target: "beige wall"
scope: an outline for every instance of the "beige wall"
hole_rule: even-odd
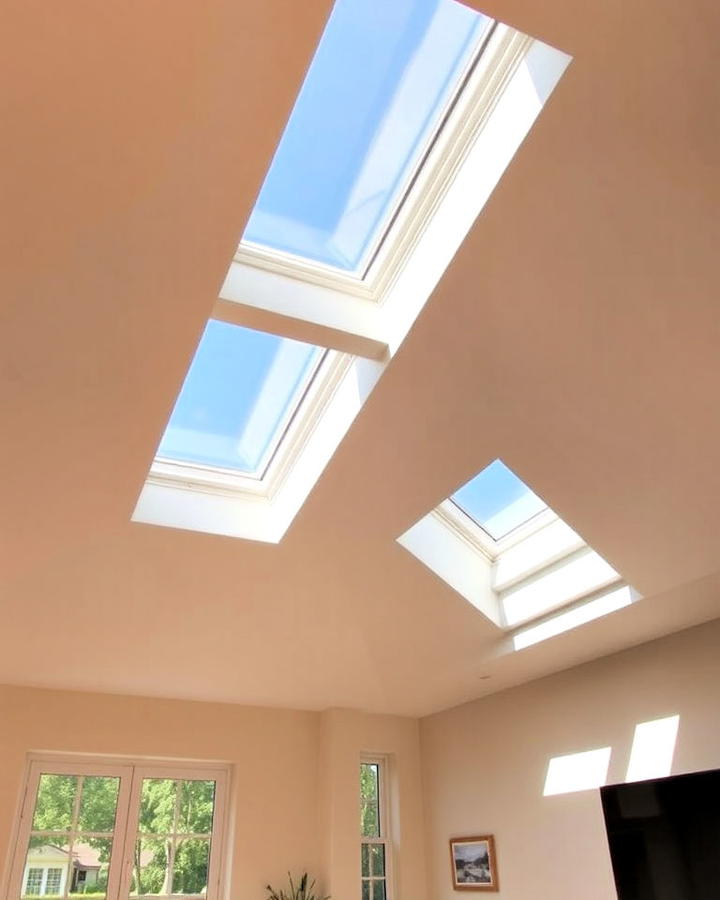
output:
[[[715,622],[426,718],[420,723],[431,900],[457,899],[450,886],[448,843],[449,836],[495,833],[498,850],[500,895],[517,900],[608,900],[615,897],[598,791],[543,798],[543,785],[550,757],[608,746],[613,747],[608,782],[624,781],[635,724],[677,713],[681,716],[672,773],[720,767],[720,622]]]
[[[368,753],[387,757],[389,796],[389,818],[390,834],[393,844],[391,880],[396,898],[406,900],[425,900],[427,889],[425,865],[418,722],[414,719],[385,716],[366,715],[346,710],[330,710],[322,716],[324,758],[323,763],[324,782],[322,795],[323,807],[322,828],[325,841],[325,862],[333,897],[337,900],[356,900],[359,896],[358,876],[359,854],[357,839],[359,816],[358,777],[357,761],[359,747]]]
[[[358,759],[362,752],[388,755],[392,775],[391,824],[396,847],[394,876],[398,900],[449,900],[456,897],[450,886],[447,841],[450,836],[489,832],[496,834],[502,895],[518,900],[607,900],[615,898],[598,795],[595,791],[544,798],[541,793],[550,757],[611,745],[613,750],[608,781],[623,781],[636,723],[679,713],[680,725],[673,772],[720,767],[720,620],[419,721],[336,709],[318,713],[5,687],[0,687],[0,847],[9,846],[27,751],[45,750],[229,761],[234,767],[231,808],[234,814],[231,897],[263,900],[265,883],[282,881],[287,868],[312,871],[336,900],[358,900]]]
[[[422,900],[424,891],[422,868],[423,840],[417,720],[339,711],[318,713],[106,695],[50,691],[0,686],[0,860],[9,845],[28,751],[57,751],[227,761],[234,765],[231,804],[233,819],[231,886],[229,896],[241,900],[265,900],[264,884],[284,882],[287,870],[308,870],[339,900],[359,900],[359,755],[366,751],[390,754],[395,769],[396,833],[402,832],[397,871],[408,887],[405,897]]]

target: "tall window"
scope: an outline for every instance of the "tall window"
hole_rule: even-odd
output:
[[[360,769],[361,831],[361,868],[362,900],[389,900],[389,892],[388,888],[390,861],[385,792],[384,788],[385,774],[385,763],[381,760],[370,760],[361,762]]]
[[[126,900],[140,897],[216,900],[220,875],[221,845],[227,774],[223,768],[176,767],[162,764],[150,766],[98,761],[57,762],[51,759],[37,759],[31,762],[14,855],[10,898],[50,896],[67,900]]]

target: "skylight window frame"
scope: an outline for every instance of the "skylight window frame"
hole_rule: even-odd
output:
[[[488,98],[494,98],[525,55],[533,39],[491,19],[461,73],[436,122],[415,165],[405,181],[375,238],[356,272],[350,272],[291,253],[241,239],[233,259],[235,263],[262,269],[320,286],[332,288],[352,296],[382,304],[393,282],[452,180],[474,138],[494,104]]]
[[[490,535],[479,523],[450,497],[439,504],[433,512],[450,528],[471,544],[491,562],[495,562],[505,551],[517,545],[559,519],[558,515],[547,506],[497,540]]]
[[[303,375],[302,382],[296,389],[273,434],[272,438],[259,463],[252,473],[231,467],[178,459],[157,454],[154,459],[151,471],[167,476],[194,481],[201,481],[208,476],[210,483],[215,481],[214,475],[220,475],[223,483],[235,483],[240,478],[244,487],[249,481],[262,482],[281,451],[286,438],[293,424],[300,416],[316,380],[321,380],[328,367],[325,364],[331,351],[327,348],[317,347],[320,352],[314,363]]]
[[[617,607],[616,611],[641,599],[616,570],[548,506],[497,542],[477,523],[448,497],[397,538],[398,543],[471,604],[497,629],[499,655],[522,650],[522,634],[593,605],[599,598],[627,588],[629,601]],[[595,621],[596,616],[581,617],[575,627]],[[564,630],[548,634],[548,638],[562,635]],[[517,608],[520,595],[524,606]]]
[[[277,436],[263,461],[261,473],[250,474],[224,467],[192,462],[174,460],[156,456],[151,466],[148,483],[160,485],[183,485],[189,489],[217,493],[242,494],[272,500],[302,449],[308,433],[312,431],[323,414],[328,400],[351,363],[350,355],[322,347],[321,357],[306,377],[299,398],[286,415]]]
[[[571,60],[566,54],[497,21],[486,32],[483,49],[438,134],[363,283],[320,265],[308,264],[302,272],[288,254],[272,253],[272,260],[255,258],[252,248],[240,248],[231,265],[213,309],[212,318],[328,348],[337,362],[333,375],[322,388],[323,403],[306,405],[285,436],[295,435],[295,447],[287,454],[282,446],[261,481],[194,465],[154,464],[133,512],[133,521],[273,543],[280,541],[356,416],[420,313]]]

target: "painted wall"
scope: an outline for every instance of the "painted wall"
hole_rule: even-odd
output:
[[[612,746],[607,783],[624,781],[636,723],[679,714],[680,720],[672,774],[720,767],[720,621],[716,621],[595,662],[425,718],[420,725],[430,890],[433,900],[458,900],[450,885],[448,839],[453,836],[495,833],[501,896],[519,900],[612,900],[616,899],[598,790],[544,797],[543,790],[548,764],[551,757]]]
[[[362,752],[389,753],[395,767],[393,795],[400,805],[394,817],[399,843],[397,867],[409,889],[403,896],[417,900],[424,898],[423,845],[418,728],[416,720],[339,711],[320,713],[96,694],[64,692],[0,686],[0,862],[9,846],[19,801],[27,751],[53,751],[223,761],[235,766],[230,801],[232,862],[229,896],[237,900],[264,900],[266,883],[284,884],[287,871],[309,870],[337,900],[359,900],[359,760]]]

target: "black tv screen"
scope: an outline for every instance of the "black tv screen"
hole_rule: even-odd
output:
[[[601,796],[616,886],[619,900],[720,900],[720,770],[602,787]]]

